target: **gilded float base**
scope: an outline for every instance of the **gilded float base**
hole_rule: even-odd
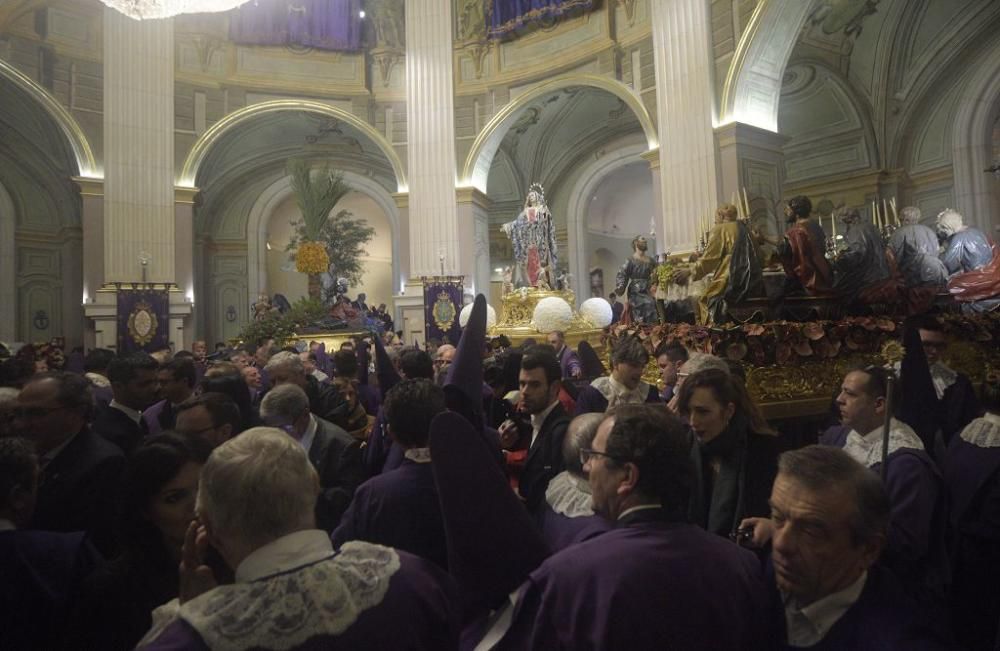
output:
[[[571,306],[575,306],[575,293],[569,290],[544,290],[526,288],[504,294],[496,324],[487,330],[490,336],[506,336],[515,347],[527,340],[532,339],[539,343],[545,343],[546,334],[536,329],[532,323],[533,314],[536,306],[543,298],[554,297],[562,298]],[[574,309],[572,322],[565,332],[566,343],[574,349],[582,341],[586,341],[599,352],[603,349],[603,329],[595,327],[587,321]]]
[[[362,329],[349,329],[298,335],[290,337],[288,341],[289,345],[294,345],[300,341],[307,343],[315,342],[325,344],[325,348],[328,354],[332,354],[339,350],[341,345],[347,341],[355,341],[362,338],[372,336],[371,331]]]

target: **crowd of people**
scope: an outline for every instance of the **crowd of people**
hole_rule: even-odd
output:
[[[574,352],[562,332],[514,347],[487,343],[485,299],[478,297],[460,342],[429,351],[376,337],[348,342],[341,349],[278,347],[271,340],[208,354],[204,342],[166,356],[93,350],[49,371],[13,358],[4,363],[0,401],[0,649],[655,649],[994,649],[1000,615],[1000,381],[990,376],[981,388],[943,363],[948,339],[930,317],[906,323],[906,357],[897,368],[867,367],[848,371],[833,402],[835,416],[808,446],[792,449],[746,391],[739,365],[668,342],[651,354],[638,338],[622,338],[611,351],[609,373],[585,341]],[[652,384],[644,374],[654,358],[662,377]]]

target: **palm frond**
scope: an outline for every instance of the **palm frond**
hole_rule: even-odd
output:
[[[298,207],[302,215],[304,240],[314,241],[318,240],[329,215],[338,202],[353,189],[344,180],[342,174],[323,167],[315,175],[305,159],[291,159],[288,163],[288,171],[292,179],[292,187]]]

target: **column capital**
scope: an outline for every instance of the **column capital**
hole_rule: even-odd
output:
[[[646,161],[649,165],[651,170],[659,170],[660,166],[660,150],[658,147],[642,153],[640,157]]]
[[[456,202],[460,204],[471,204],[488,211],[493,202],[488,196],[476,188],[472,187],[462,187],[456,189]]]
[[[398,209],[408,209],[409,205],[409,192],[398,192],[396,193],[392,193],[391,195]]]
[[[721,148],[738,145],[773,151],[783,155],[783,147],[791,139],[784,135],[739,122],[732,122],[715,128],[716,139]]]
[[[104,182],[103,178],[85,177],[72,177],[72,180],[78,188],[81,196],[96,196],[103,197],[104,193]]]
[[[200,191],[198,187],[176,186],[174,188],[174,200],[175,204],[185,204],[194,205],[196,197]]]

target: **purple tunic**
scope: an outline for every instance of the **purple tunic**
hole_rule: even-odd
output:
[[[600,535],[613,528],[609,522],[600,516],[594,515],[572,517],[555,512],[548,503],[543,502],[537,510],[535,516],[543,538],[551,551],[555,553],[575,544],[586,541]]]
[[[574,377],[574,373],[578,374],[583,372],[580,360],[576,352],[564,345],[558,355],[563,379]]]
[[[338,547],[351,540],[361,540],[393,547],[432,561],[442,568],[447,569],[447,553],[444,527],[436,488],[430,463],[416,463],[407,458],[397,469],[378,475],[359,486],[350,505],[332,536],[333,546]]]
[[[753,554],[722,538],[687,524],[637,520],[551,556],[527,578],[510,627],[498,649],[710,649],[714,651],[752,648],[761,639],[766,617],[766,593],[759,563]]]

